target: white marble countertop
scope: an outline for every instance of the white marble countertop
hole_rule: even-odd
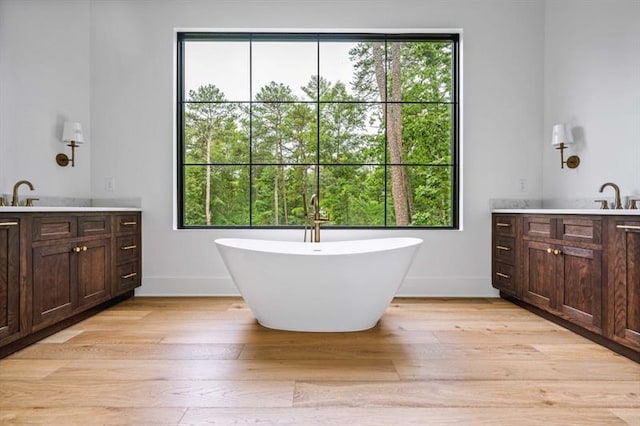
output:
[[[0,209],[0,213],[12,213],[35,212],[101,212],[132,211],[139,212],[142,208],[122,207],[83,207],[61,206],[52,207],[42,206],[35,206],[31,207],[19,206],[14,207],[10,206],[2,206]]]
[[[620,210],[610,209],[543,209],[492,209],[492,213],[508,213],[531,214],[560,214],[591,215],[600,215],[623,216],[640,216],[640,210],[636,209],[634,210],[624,209]]]

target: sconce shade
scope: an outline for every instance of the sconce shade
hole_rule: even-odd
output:
[[[81,124],[77,122],[65,122],[63,129],[62,142],[74,142],[78,144],[84,143],[84,139],[82,131]]]
[[[570,144],[574,143],[571,132],[567,127],[566,124],[557,124],[553,126],[552,135],[552,145],[555,146],[559,145],[563,143],[566,144]]]

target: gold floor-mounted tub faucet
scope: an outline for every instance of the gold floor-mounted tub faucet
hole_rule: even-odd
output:
[[[311,235],[310,242],[320,242],[320,224],[324,223],[329,222],[329,219],[321,216],[319,204],[319,198],[317,194],[313,194],[311,198],[311,205],[313,208],[313,218],[312,220],[313,226],[311,229]],[[304,206],[304,230],[305,228],[303,241],[306,242],[306,238],[308,222],[308,218],[309,216],[306,201],[306,195],[303,193],[302,197]]]

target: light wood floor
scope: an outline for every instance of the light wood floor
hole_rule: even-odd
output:
[[[452,424],[483,425],[640,425],[640,365],[500,299],[395,299],[376,328],[358,333],[294,333],[266,329],[258,325],[240,298],[133,298],[0,361],[0,423],[64,425],[123,424],[176,425],[191,424],[332,425],[429,425]]]

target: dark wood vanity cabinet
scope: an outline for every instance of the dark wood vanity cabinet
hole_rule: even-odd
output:
[[[20,314],[20,297],[22,293],[20,275],[21,270],[20,263],[20,252],[21,248],[20,239],[21,222],[18,217],[10,216],[0,216],[0,346],[5,343],[14,340],[19,337],[21,329]]]
[[[0,214],[0,310],[0,357],[56,331],[63,325],[77,321],[93,309],[113,303],[116,298],[132,296],[134,287],[141,285],[140,262],[140,212],[19,213],[13,218]],[[129,280],[127,286],[121,286],[117,280],[124,259],[129,264],[135,264],[135,280]],[[124,231],[120,230],[123,221],[137,225]],[[128,254],[124,257],[119,254],[123,246]],[[22,229],[23,238],[19,238],[19,229]],[[19,226],[5,225],[16,222]]]
[[[496,249],[501,233],[496,224],[506,215],[494,213],[493,218],[493,286],[500,290],[502,296],[539,312],[578,332],[584,331],[585,335],[601,343],[615,342],[620,345],[611,348],[640,359],[640,249],[640,220],[624,220],[621,216],[540,214],[510,214],[515,225],[514,232],[515,259],[512,266],[515,281],[505,287],[504,280],[494,272],[503,268],[504,258]]]

